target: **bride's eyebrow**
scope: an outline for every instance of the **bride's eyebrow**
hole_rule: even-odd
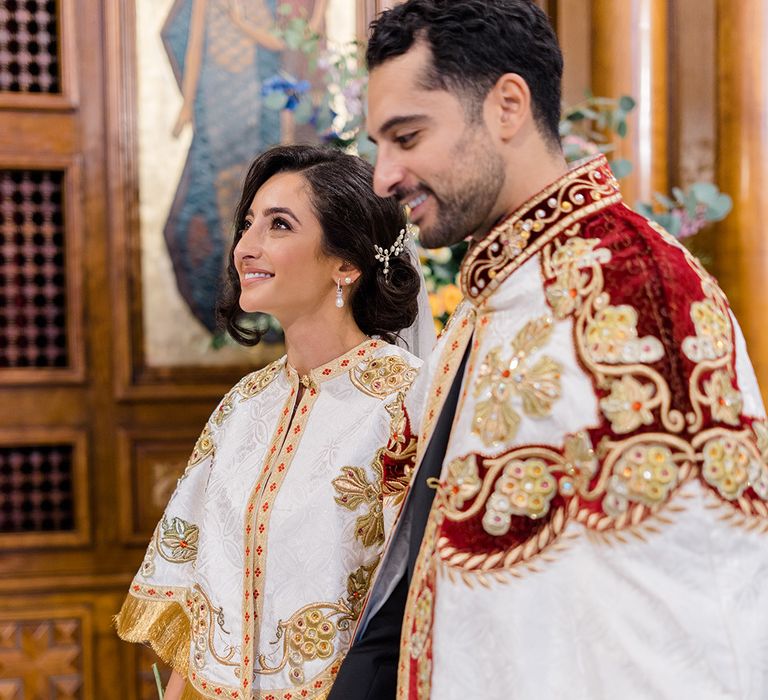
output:
[[[284,207],[271,207],[264,210],[263,213],[264,217],[276,214],[283,214],[288,216],[294,220],[297,224],[301,225],[301,222],[297,216],[293,212],[290,208]]]

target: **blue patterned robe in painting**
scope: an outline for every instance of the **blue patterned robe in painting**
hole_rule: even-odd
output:
[[[261,82],[279,72],[282,54],[261,46],[237,25],[232,17],[229,0],[205,0],[205,21],[200,71],[193,102],[194,133],[187,159],[164,230],[164,235],[180,292],[195,316],[212,332],[215,327],[215,301],[230,241],[232,217],[245,170],[255,155],[280,141],[280,113],[263,105]],[[176,0],[162,29],[161,36],[180,89],[183,85],[194,0]],[[276,0],[245,0],[242,4],[245,20],[268,30],[274,23]]]

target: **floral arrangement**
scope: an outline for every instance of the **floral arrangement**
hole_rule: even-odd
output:
[[[371,161],[375,160],[375,146],[370,142],[364,129],[363,109],[367,79],[363,57],[365,47],[358,42],[340,46],[325,45],[319,35],[311,30],[305,17],[293,16],[293,8],[286,4],[277,8],[282,20],[275,31],[288,47],[306,55],[314,83],[322,87],[313,90],[309,81],[285,74],[275,76],[265,81],[261,90],[268,107],[291,112],[296,123],[313,125],[323,142],[354,152]],[[566,161],[571,162],[599,153],[610,155],[614,148],[611,142],[613,135],[623,138],[628,134],[627,117],[635,107],[635,100],[629,96],[614,98],[587,95],[581,103],[565,108],[560,125],[560,132]],[[657,222],[685,244],[708,223],[722,220],[732,209],[732,200],[712,183],[696,182],[685,190],[675,187],[670,195],[656,194],[653,202],[639,202],[634,206],[638,212]],[[439,332],[462,298],[457,279],[460,264],[467,248],[467,242],[452,247],[434,250],[418,249],[436,328]],[[631,173],[632,163],[625,159],[612,159],[609,164],[619,180]],[[270,332],[265,340],[277,340],[280,336],[273,322],[262,319],[254,323],[269,324]]]

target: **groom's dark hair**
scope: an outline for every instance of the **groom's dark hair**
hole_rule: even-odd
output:
[[[369,71],[388,60],[404,54],[417,42],[424,42],[432,53],[432,66],[420,79],[427,90],[449,90],[460,98],[470,119],[479,120],[486,95],[504,73],[516,73],[525,80],[531,92],[533,116],[542,135],[550,142],[559,145],[559,123],[561,111],[561,85],[563,61],[557,38],[546,14],[532,0],[408,0],[381,14],[371,25],[371,34],[366,55]]]

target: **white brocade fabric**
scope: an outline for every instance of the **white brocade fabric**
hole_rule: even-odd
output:
[[[371,339],[301,379],[283,359],[242,379],[213,413],[158,527],[129,595],[146,603],[176,601],[189,620],[190,638],[187,681],[201,697],[250,698],[324,698],[343,658],[399,501],[396,484],[382,495],[381,451],[390,437],[392,415],[416,374],[420,361],[399,347]]]

